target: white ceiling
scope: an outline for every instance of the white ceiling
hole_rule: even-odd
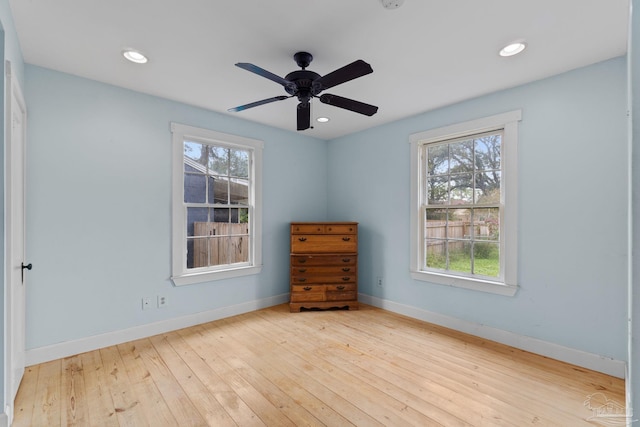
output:
[[[378,114],[368,117],[313,101],[313,117],[328,116],[332,120],[325,124],[318,123],[302,133],[322,139],[330,139],[505,88],[510,87],[625,54],[630,0],[405,0],[403,7],[391,11],[383,8],[380,0],[58,0],[9,0],[25,61],[32,64],[155,95],[296,132],[296,99],[288,99],[236,113],[227,113],[228,108],[286,93],[281,85],[234,66],[235,62],[250,62],[282,77],[298,68],[292,57],[296,51],[309,51],[315,58],[308,69],[323,75],[360,58],[372,65],[374,73],[332,88],[331,93],[379,106]],[[520,55],[509,58],[498,57],[498,49],[516,39],[526,39],[529,48]],[[145,66],[128,63],[120,54],[126,46],[142,51],[151,59]]]

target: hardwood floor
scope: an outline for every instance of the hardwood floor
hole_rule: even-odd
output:
[[[27,369],[16,400],[14,426],[279,426],[514,426],[537,425],[574,426],[589,425],[595,402],[624,404],[624,381],[365,305],[358,311],[337,311],[290,313],[286,304],[226,319],[34,366]],[[591,396],[593,406],[584,405]]]

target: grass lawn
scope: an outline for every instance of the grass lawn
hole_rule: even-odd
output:
[[[473,273],[486,276],[494,277],[498,277],[499,273],[499,255],[497,251],[492,251],[487,257],[476,257],[474,260],[474,269]],[[449,267],[448,271],[457,272],[471,273],[471,261],[469,255],[461,251],[450,253]],[[442,255],[429,254],[427,261],[427,266],[433,268],[446,270],[446,258]]]

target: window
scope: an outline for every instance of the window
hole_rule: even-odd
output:
[[[515,294],[517,286],[517,125],[521,118],[521,111],[516,111],[411,135],[412,159],[411,271],[413,279],[507,295]]]
[[[262,141],[255,140],[193,127],[172,123],[173,145],[173,263],[172,279],[177,286],[258,273],[261,267],[261,185]]]

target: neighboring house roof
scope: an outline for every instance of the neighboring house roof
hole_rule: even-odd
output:
[[[248,182],[244,180],[231,178],[230,177],[229,181],[216,179],[215,176],[208,175],[213,179],[214,192],[216,199],[229,200],[233,201],[235,203],[247,204],[248,192]],[[184,156],[184,166],[191,168],[195,172],[207,175],[207,167],[187,156]],[[229,191],[230,193],[230,199],[226,198]]]

